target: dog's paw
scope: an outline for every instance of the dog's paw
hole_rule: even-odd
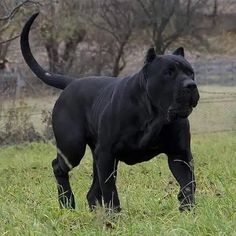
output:
[[[181,212],[188,212],[193,211],[194,207],[194,205],[192,204],[183,204],[185,205],[180,205],[179,210]]]

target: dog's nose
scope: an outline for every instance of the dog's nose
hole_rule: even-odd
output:
[[[191,80],[188,80],[184,81],[184,85],[183,83],[184,88],[186,88],[192,90],[196,89],[197,87],[195,82]]]

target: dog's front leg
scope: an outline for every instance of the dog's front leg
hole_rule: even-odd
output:
[[[180,186],[180,191],[178,195],[178,199],[180,202],[180,211],[189,210],[194,206],[195,202],[195,197],[194,199],[196,185],[195,180],[192,155],[190,151],[185,151],[187,152],[184,152],[179,155],[168,155],[168,161],[169,167],[175,178],[178,182]]]
[[[109,210],[116,211],[120,211],[120,202],[118,196],[116,185],[117,168],[118,162],[114,157],[114,156],[107,152],[99,150],[96,150],[95,159],[96,166],[99,179],[100,187],[101,189],[104,202],[105,208]]]

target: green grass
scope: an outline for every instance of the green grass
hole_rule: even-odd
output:
[[[118,182],[118,188],[123,211],[116,216],[108,217],[101,210],[96,213],[89,212],[86,200],[86,194],[91,183],[91,156],[89,150],[79,167],[74,169],[71,174],[71,183],[75,194],[77,206],[75,211],[59,210],[58,206],[56,186],[51,169],[51,162],[55,155],[55,148],[49,143],[35,143],[19,146],[1,148],[0,153],[0,235],[125,235],[231,235],[236,235],[236,133],[229,134],[194,135],[192,139],[192,146],[195,163],[197,186],[196,198],[197,202],[195,213],[179,213],[177,199],[178,187],[167,167],[166,157],[163,155],[148,162],[129,167],[121,163],[119,167]]]

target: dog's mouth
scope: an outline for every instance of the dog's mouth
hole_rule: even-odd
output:
[[[191,113],[193,109],[192,107],[188,107],[178,108],[170,107],[168,110],[167,116],[167,120],[170,121],[177,120],[175,119],[182,118],[187,118]]]
[[[194,107],[196,107],[198,103],[200,97],[197,89],[196,89],[191,93],[187,90],[189,92],[183,92],[179,94],[180,95],[176,97],[175,100],[169,108],[167,114],[167,120],[170,121],[180,118],[187,118],[191,113]]]

